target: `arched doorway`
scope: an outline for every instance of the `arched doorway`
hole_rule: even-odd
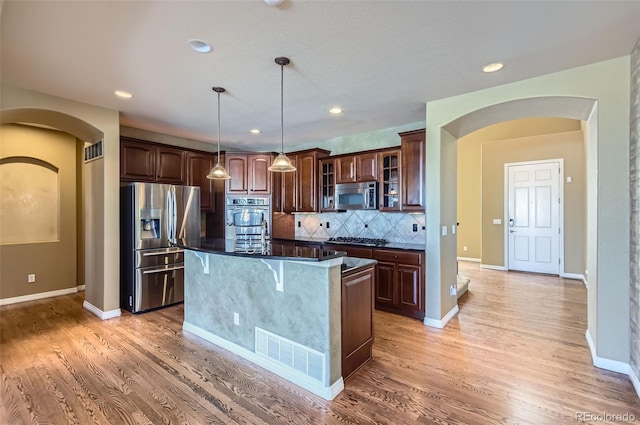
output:
[[[444,326],[457,311],[457,301],[448,295],[448,287],[456,275],[456,238],[442,235],[441,229],[456,224],[456,149],[458,137],[489,124],[522,117],[552,116],[578,119],[584,122],[587,156],[588,204],[587,235],[588,316],[587,338],[595,365],[624,373],[628,371],[630,347],[629,302],[629,166],[629,57],[615,59],[454,97],[427,103],[426,214],[427,229],[426,313],[425,324]]]
[[[110,240],[105,240],[102,232],[105,222],[104,208],[110,198],[104,189],[105,183],[105,161],[99,160],[83,166],[82,200],[84,204],[80,214],[83,222],[84,246],[84,276],[78,278],[86,284],[84,307],[103,319],[119,315],[118,300],[118,280],[113,281],[113,285],[105,285],[105,267],[106,247],[112,245]],[[89,120],[53,109],[21,108],[3,109],[0,124],[24,123],[48,127],[70,134],[82,143],[93,143],[105,139],[105,132],[87,121],[110,123],[111,119],[109,112],[104,113],[88,106],[70,104],[43,95],[36,95],[37,100],[55,106],[60,103],[55,109],[75,111],[78,116],[88,116]],[[117,133],[109,135],[108,139],[117,139]],[[110,150],[105,144],[105,159]],[[18,93],[28,98],[29,92]],[[117,232],[113,233],[113,239],[117,242]],[[114,256],[110,253],[109,258],[117,258],[117,251]],[[117,263],[107,269],[117,269]],[[116,218],[115,227],[117,227],[117,213]],[[35,103],[32,98],[29,103]]]

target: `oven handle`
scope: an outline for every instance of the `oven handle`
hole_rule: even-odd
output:
[[[149,274],[160,273],[164,272],[177,270],[184,269],[184,266],[178,266],[176,267],[172,267],[159,269],[151,270],[146,270],[141,273],[145,274]]]

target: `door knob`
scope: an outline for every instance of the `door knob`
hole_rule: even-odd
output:
[[[513,230],[509,230],[510,233],[514,233],[517,231]]]

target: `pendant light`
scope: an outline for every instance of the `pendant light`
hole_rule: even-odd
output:
[[[281,150],[279,155],[275,159],[272,164],[268,169],[269,171],[276,172],[291,172],[296,171],[296,167],[291,164],[290,159],[286,156],[284,152],[283,121],[283,70],[284,66],[289,64],[290,60],[285,57],[278,57],[274,59],[276,64],[280,65],[281,69]]]
[[[221,87],[213,87],[212,90],[217,93],[218,99],[218,130],[217,153],[217,164],[212,168],[210,172],[205,178],[212,179],[219,179],[226,180],[231,178],[224,167],[220,162],[220,94],[226,91]]]

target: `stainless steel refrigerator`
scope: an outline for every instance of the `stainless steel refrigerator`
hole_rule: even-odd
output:
[[[200,196],[198,187],[147,183],[132,183],[121,188],[121,253],[120,292],[121,307],[134,313],[139,313],[184,301],[184,253],[182,249],[171,246],[168,241],[178,239],[200,239]]]

